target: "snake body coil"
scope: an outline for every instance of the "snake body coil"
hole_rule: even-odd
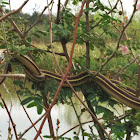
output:
[[[80,86],[86,82],[90,79],[92,79],[92,80],[91,81],[95,82],[100,86],[108,93],[119,101],[128,106],[134,109],[140,109],[140,99],[136,97],[136,91],[128,87],[124,88],[121,88],[117,86],[119,82],[114,80],[110,80],[101,74],[100,73],[96,76],[93,79],[92,78],[90,74],[86,72],[83,72],[79,74],[74,76],[67,76],[68,81],[70,82],[73,87],[78,86]],[[22,63],[25,69],[27,76],[31,81],[36,82],[42,82],[46,79],[50,78],[54,78],[59,82],[61,81],[62,77],[61,75],[45,70],[43,70],[39,69],[37,65],[28,57],[24,55],[20,54],[20,55],[15,54],[11,54],[11,56],[15,58],[21,63]],[[4,73],[7,73],[8,69],[8,65],[7,64],[4,70]],[[3,81],[4,81],[5,77],[2,77],[0,81],[0,86]],[[68,86],[67,82],[64,82],[63,86],[65,87],[69,87]],[[93,71],[91,72],[94,74],[97,72]]]

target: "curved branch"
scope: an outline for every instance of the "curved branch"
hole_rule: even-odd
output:
[[[9,12],[10,13],[4,13],[1,11],[3,11],[1,7],[0,6],[0,11],[4,14],[3,15],[0,19],[0,22],[10,16],[17,13],[22,10],[22,9],[26,4],[29,0],[26,0],[17,10]]]

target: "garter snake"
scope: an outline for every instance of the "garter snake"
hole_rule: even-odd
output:
[[[100,86],[108,93],[116,99],[126,105],[134,109],[140,109],[140,99],[136,97],[136,91],[128,87],[124,88],[119,87],[118,84],[120,82],[113,80],[111,80],[106,77],[100,73],[97,75],[92,79],[91,75],[87,72],[80,72],[82,73],[72,76],[67,76],[68,81],[70,82],[73,87],[78,86],[80,86],[90,80],[97,83]],[[27,76],[31,81],[36,82],[43,82],[45,79],[52,78],[56,79],[58,83],[62,80],[62,76],[58,74],[54,73],[50,71],[39,69],[37,65],[27,56],[21,54],[17,54],[11,53],[10,55],[14,58],[15,58],[24,66],[25,72]],[[8,63],[5,67],[3,74],[8,72]],[[68,85],[66,81],[65,81],[63,85],[64,87],[68,87]],[[0,84],[4,81],[5,77],[2,77],[0,81]],[[95,71],[91,71],[92,75],[93,74],[97,73]]]

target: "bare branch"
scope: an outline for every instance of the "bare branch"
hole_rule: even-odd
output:
[[[45,6],[43,10],[40,15],[39,15],[37,19],[34,23],[35,24],[30,25],[32,26],[24,33],[26,34],[36,25],[42,16],[45,11],[53,1],[53,0],[46,6]]]
[[[132,19],[133,18],[136,11],[136,7],[138,0],[136,0],[136,3],[135,1],[133,12],[129,20],[122,30],[119,38],[118,41],[116,48],[112,54],[106,61],[103,65],[102,63],[102,65],[98,72],[96,73],[99,73],[103,68],[114,56],[119,48],[120,42],[125,31],[129,24],[131,23]]]
[[[13,20],[11,19],[9,19],[10,23],[11,23],[15,30],[19,35],[23,40],[25,36],[24,35],[20,30]],[[0,12],[4,14],[6,14],[4,10],[1,8],[0,7]]]
[[[124,72],[125,69],[132,64],[136,62],[135,61],[140,57],[140,55],[137,56],[129,63],[117,74],[114,76],[114,78],[115,80],[117,76],[123,72]]]
[[[13,129],[15,134],[16,140],[18,140],[18,138],[16,128],[16,124],[14,123],[10,113],[4,99],[3,98],[1,93],[0,92],[0,97],[2,101],[7,112],[9,117],[12,124]]]
[[[0,74],[0,77],[24,77],[25,79],[26,75],[24,74]]]
[[[1,11],[3,11],[1,7],[0,6],[0,11],[4,14],[3,15],[0,19],[0,22],[10,16],[17,13],[22,10],[22,9],[26,4],[29,0],[26,0],[17,10],[9,12],[10,13],[4,13]]]

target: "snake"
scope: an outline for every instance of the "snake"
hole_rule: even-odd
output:
[[[136,90],[133,89],[127,86],[126,87],[122,87],[118,86],[120,82],[115,80],[112,80],[106,77],[100,73],[98,73],[98,75],[96,71],[91,71],[90,73],[86,71],[85,71],[75,75],[66,77],[70,84],[74,87],[80,86],[85,83],[89,81],[97,83],[100,87],[113,97],[120,102],[133,109],[140,110],[140,98],[136,97]],[[20,62],[24,68],[26,74],[28,79],[29,79],[33,82],[43,82],[48,79],[52,78],[56,79],[57,82],[60,83],[63,77],[62,75],[46,70],[40,69],[37,65],[31,58],[26,55],[14,53],[9,53],[12,57],[13,58]],[[7,63],[4,68],[3,73],[4,74],[8,73],[8,69],[9,63]],[[0,85],[3,83],[6,77],[0,77]],[[65,81],[64,80],[63,87],[69,87],[68,83]],[[95,76],[92,75],[94,75],[95,73]]]

